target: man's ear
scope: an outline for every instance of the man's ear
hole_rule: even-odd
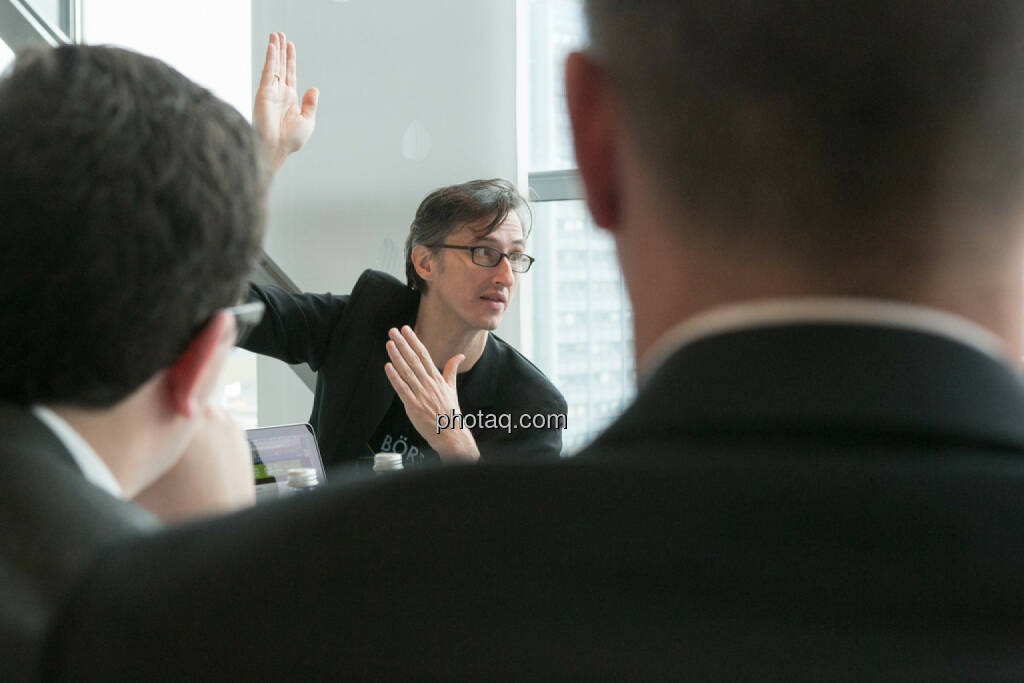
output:
[[[429,282],[433,279],[437,271],[437,264],[434,259],[434,255],[433,250],[424,245],[415,245],[412,250],[410,256],[411,261],[416,272],[422,280]]]
[[[620,201],[619,172],[615,150],[618,142],[619,124],[606,71],[583,52],[574,52],[568,55],[565,67],[565,88],[578,168],[584,185],[587,204],[597,225],[614,230],[619,223]]]
[[[170,394],[171,406],[175,413],[185,417],[194,417],[208,397],[219,374],[224,356],[229,352],[235,341],[235,324],[233,316],[225,311],[221,311],[212,318],[191,341],[184,351],[170,367],[167,372]]]

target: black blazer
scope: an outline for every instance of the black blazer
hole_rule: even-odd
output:
[[[0,402],[0,580],[0,678],[7,680],[24,680],[38,675],[41,639],[49,624],[53,609],[84,569],[106,545],[125,536],[156,527],[156,520],[141,509],[112,497],[87,481],[70,455],[53,433],[27,410]]]
[[[1024,680],[1024,389],[1011,369],[974,349],[935,335],[865,326],[822,325],[763,328],[702,339],[677,352],[640,391],[634,406],[583,454],[565,463],[509,468],[455,468],[332,491],[140,541],[108,555],[66,605],[51,642],[51,675],[81,679],[293,676],[297,678],[530,680],[540,678],[659,680]]]
[[[420,295],[387,273],[368,270],[361,275],[350,295],[314,294],[290,294],[276,287],[250,286],[249,301],[263,301],[267,307],[262,322],[239,344],[244,348],[294,364],[306,362],[318,375],[310,423],[314,428],[326,465],[347,464],[368,453],[366,444],[383,419],[396,395],[383,370],[388,360],[385,345],[389,328],[415,324]],[[473,391],[458,390],[462,412],[566,415],[564,397],[532,363],[496,335],[490,333],[487,346],[474,371]],[[558,429],[520,429],[509,434],[499,430],[473,430],[483,462],[507,459],[526,460],[559,458],[562,432]],[[526,385],[529,391],[515,390]]]

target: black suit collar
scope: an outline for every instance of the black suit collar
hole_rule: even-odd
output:
[[[803,432],[912,435],[916,438],[954,439],[1018,449],[1024,448],[1024,387],[1012,369],[976,349],[944,337],[918,331],[867,325],[829,324],[799,324],[739,331],[703,338],[680,349],[662,365],[639,394],[636,402],[608,431],[602,439],[628,439],[660,432],[671,434],[718,432],[772,435]]]
[[[389,360],[386,349],[390,328],[400,328],[405,325],[414,326],[420,301],[420,294],[409,288],[396,289],[393,293],[382,287],[380,291],[391,296],[381,302],[378,308],[371,314],[376,317],[372,328],[381,331],[381,336],[369,350],[368,366],[362,376],[361,385],[354,395],[365,400],[366,410],[353,410],[351,414],[364,417],[368,425],[358,428],[369,435],[384,417],[395,398],[396,394],[385,374],[384,367]],[[354,288],[352,297],[358,294]]]
[[[69,467],[75,471],[80,472],[77,463],[57,436],[27,408],[0,401],[0,431],[3,435],[5,448],[12,452],[32,452],[38,457],[48,457]]]
[[[885,327],[928,333],[953,339],[1005,361],[1006,350],[1003,341],[992,332],[972,321],[949,311],[898,300],[844,297],[794,297],[790,298],[757,300],[715,307],[688,317],[662,335],[652,347],[646,351],[639,368],[641,379],[655,371],[659,363],[683,346],[703,337],[773,326],[816,325],[835,325]]]

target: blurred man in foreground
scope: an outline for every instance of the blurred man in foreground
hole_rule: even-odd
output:
[[[258,144],[243,116],[159,61],[113,48],[69,46],[19,55],[12,71],[0,81],[0,287],[6,294],[0,312],[0,459],[2,466],[0,570],[0,655],[4,677],[13,680],[35,676],[41,638],[54,606],[100,549],[119,539],[158,529],[158,519],[130,499],[171,520],[244,506],[254,499],[251,460],[237,424],[207,402],[236,335],[234,309],[261,242],[265,184]]]

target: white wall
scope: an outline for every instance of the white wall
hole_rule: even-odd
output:
[[[287,161],[272,186],[266,251],[304,290],[346,293],[365,267],[386,270],[404,279],[403,247],[410,221],[421,198],[437,187],[483,177],[517,178],[515,117],[516,17],[513,0],[252,0],[254,89],[270,31],[284,31],[297,46],[299,90],[314,86],[321,90],[317,129],[307,147]],[[260,424],[302,421],[308,418],[312,397],[288,369],[275,361],[260,359]],[[519,303],[515,303],[498,334],[519,346]]]

